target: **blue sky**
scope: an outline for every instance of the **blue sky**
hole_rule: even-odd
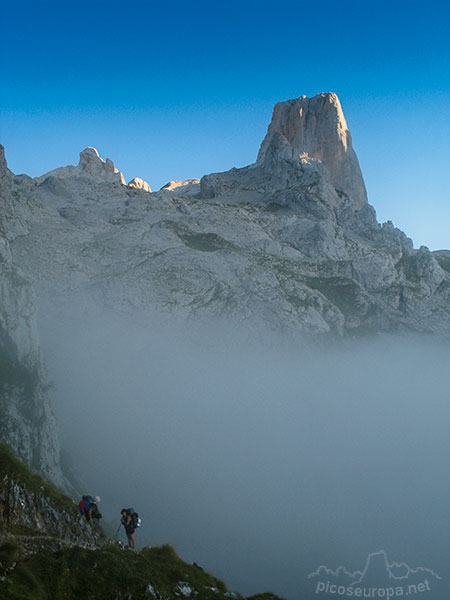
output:
[[[24,2],[11,0],[3,5],[0,21],[1,84],[0,91],[0,142],[5,145],[10,169],[35,176],[65,164],[77,164],[79,152],[88,145],[97,147],[102,157],[110,157],[128,180],[136,176],[146,179],[155,190],[171,179],[183,179],[253,163],[276,101],[329,91],[339,94],[372,202],[381,221],[390,219],[412,237],[416,246],[427,245],[432,249],[450,247],[450,113],[449,8],[446,2],[363,1],[279,2],[137,2]]]

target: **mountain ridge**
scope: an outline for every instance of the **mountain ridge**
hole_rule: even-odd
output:
[[[36,382],[31,394],[18,382],[2,381],[2,415],[7,426],[0,434],[29,464],[64,485],[58,455],[57,430],[45,387],[45,372],[39,350],[39,328],[43,326],[36,307],[42,303],[51,320],[63,323],[66,306],[93,307],[134,318],[166,320],[197,325],[219,321],[242,337],[274,345],[289,341],[301,346],[382,333],[418,333],[450,338],[450,264],[445,250],[433,254],[425,247],[414,249],[412,241],[389,221],[379,225],[374,208],[367,203],[364,185],[340,103],[334,94],[322,94],[310,99],[303,98],[278,104],[256,162],[246,167],[206,175],[200,179],[169,183],[158,192],[151,192],[142,180],[128,184],[110,159],[103,161],[94,148],[81,152],[79,165],[60,168],[34,179],[24,175],[16,176],[8,169],[3,150],[0,146],[0,294],[0,347]],[[46,415],[40,431],[25,414],[33,407],[30,414]],[[32,439],[41,439],[38,449]]]
[[[39,297],[80,293],[106,287],[110,307],[127,304],[180,313],[181,318],[243,318],[262,334],[268,316],[274,329],[293,332],[298,339],[318,334],[345,336],[364,331],[411,331],[450,334],[448,260],[444,253],[432,253],[424,247],[414,251],[412,241],[389,222],[379,225],[374,209],[367,202],[367,194],[342,108],[336,95],[329,93],[278,103],[254,165],[203,176],[200,181],[170,182],[158,192],[149,192],[149,185],[136,178],[126,186],[124,178],[109,158],[104,161],[92,147],[80,153],[80,165],[59,168],[35,179],[10,174],[4,159],[1,167],[21,202],[20,220],[21,228],[10,243],[15,262],[33,282]],[[106,240],[113,236],[123,251],[120,257]],[[168,282],[168,270],[176,281]]]

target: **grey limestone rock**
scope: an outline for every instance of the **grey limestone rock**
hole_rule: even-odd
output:
[[[39,218],[39,207],[33,206],[28,195],[28,182],[18,182],[8,169],[1,146],[0,151],[0,376],[0,439],[10,445],[24,462],[43,475],[65,488],[67,483],[61,471],[58,430],[46,389],[47,379],[41,359],[36,314],[36,299],[32,285],[21,269],[13,260],[10,243],[18,237],[27,235],[29,231],[29,221]]]
[[[294,155],[305,155],[322,163],[325,169],[328,181],[336,188],[346,193],[354,201],[356,208],[362,208],[367,202],[367,195],[358,160],[352,146],[352,139],[338,97],[332,93],[324,93],[311,98],[301,97],[297,99],[279,103],[275,106],[271,122],[258,154],[257,164],[264,163],[275,136],[280,135]]]
[[[128,183],[128,187],[130,188],[139,189],[147,192],[151,192],[151,190],[150,186],[147,182],[140,178],[136,177]]]
[[[24,543],[25,548],[37,550],[41,544],[50,544],[50,548],[59,549],[57,544],[74,545],[90,548],[100,547],[105,543],[105,539],[79,515],[75,502],[72,507],[67,500],[65,505],[59,504],[53,499],[47,495],[44,488],[31,491],[22,483],[5,474],[0,481],[0,523],[7,529],[29,531],[34,533],[28,542],[25,536],[20,536],[20,541]],[[0,540],[3,539],[4,534],[0,534]]]
[[[277,191],[315,185],[320,189],[320,194],[341,207],[348,203],[349,208],[360,210],[367,205],[367,195],[358,160],[352,146],[352,139],[338,99],[335,94],[321,94],[310,99],[304,97],[276,104],[266,137],[261,144],[256,163],[247,167],[209,175],[203,177],[200,184],[200,194],[204,199],[227,195],[246,194],[249,198],[267,198]]]
[[[162,187],[160,191],[170,192],[172,196],[175,195],[187,197],[193,197],[198,195],[200,190],[200,179],[188,179],[190,180],[176,181],[171,181]]]
[[[98,183],[103,182],[117,183],[123,185],[127,185],[121,172],[116,169],[112,161],[108,158],[104,160],[100,157],[98,152],[95,148],[89,147],[80,153],[79,165],[75,166],[70,165],[66,167],[57,168],[35,179],[37,183],[44,182],[46,178],[50,177],[62,179],[71,178],[86,178]]]

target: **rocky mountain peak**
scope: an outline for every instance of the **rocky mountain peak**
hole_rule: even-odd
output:
[[[0,143],[0,176],[10,175],[11,173],[8,168],[7,166],[7,162],[5,156],[5,151],[4,147]]]
[[[0,144],[0,170],[2,170],[7,167],[7,165],[5,157],[5,151],[3,145]]]
[[[125,186],[125,181],[123,176],[114,165],[112,161],[108,158],[104,160],[100,157],[98,151],[92,147],[88,147],[80,153],[80,158],[78,168],[83,174],[100,181],[113,181],[121,183]]]
[[[300,156],[306,156],[321,162],[325,169],[328,181],[337,189],[345,193],[353,199],[358,210],[367,204],[367,195],[358,160],[352,146],[352,139],[337,95],[333,93],[323,93],[311,98],[304,96],[296,99],[278,103],[274,109],[271,123],[258,153],[257,164],[264,165],[268,154],[273,152],[273,147],[281,148],[285,154],[287,145],[291,153]]]
[[[87,147],[87,148],[80,152],[79,166],[83,168],[89,164],[94,164],[102,161],[96,148],[91,147]]]
[[[151,192],[151,188],[149,184],[144,180],[138,177],[136,177],[128,183],[128,187],[130,188],[139,189],[147,192]]]
[[[35,179],[36,183],[42,183],[49,177],[60,179],[82,178],[91,180],[98,183],[108,182],[126,185],[126,183],[122,173],[115,167],[113,162],[109,158],[103,160],[96,149],[92,147],[88,147],[81,152],[78,166],[71,165],[53,170]]]

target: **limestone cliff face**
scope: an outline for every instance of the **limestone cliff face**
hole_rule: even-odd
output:
[[[28,234],[28,221],[37,215],[39,208],[30,206],[27,194],[29,182],[14,177],[7,167],[3,149],[0,145],[0,440],[9,444],[23,461],[34,469],[62,486],[67,485],[60,467],[60,451],[57,427],[46,390],[46,375],[41,361],[36,316],[35,296],[30,282],[12,258],[10,244],[19,236]]]
[[[357,157],[352,146],[352,140],[337,94],[324,93],[311,98],[304,96],[297,99],[279,103],[275,106],[271,123],[268,128],[267,134],[261,145],[256,163],[263,166],[266,161],[267,155],[276,136],[281,136],[283,141],[287,141],[287,147],[293,156],[305,156],[319,161],[323,164],[328,181],[337,189],[344,192],[352,198],[357,208],[361,208],[367,204],[367,195]]]

